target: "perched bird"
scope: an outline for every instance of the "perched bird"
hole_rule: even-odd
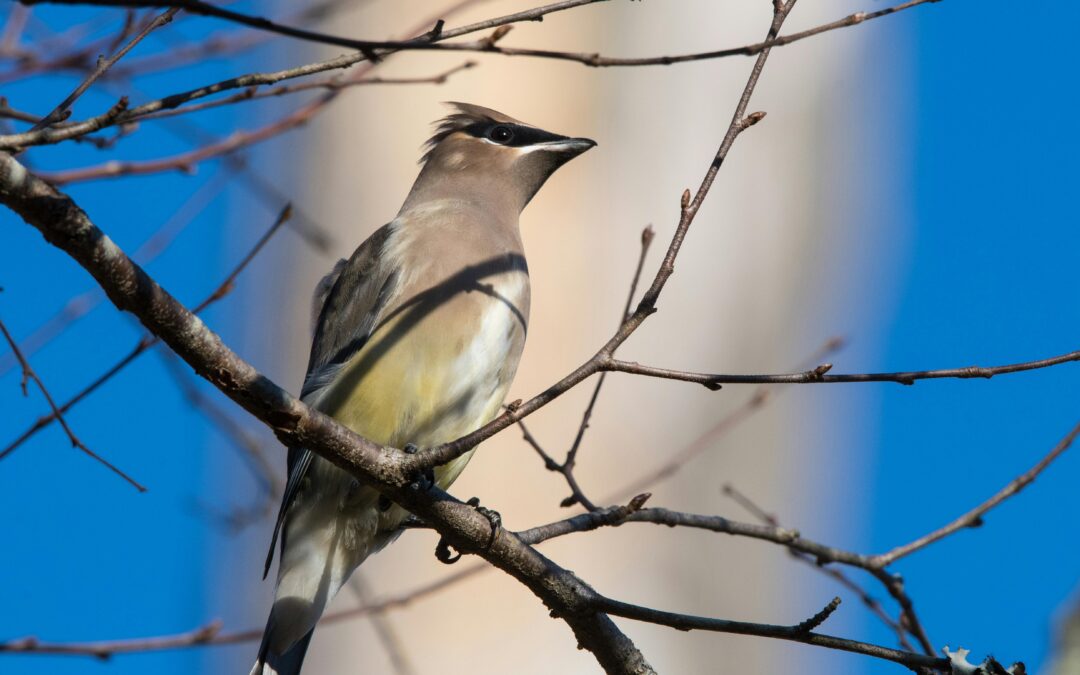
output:
[[[397,217],[374,233],[320,283],[315,296],[315,333],[301,400],[375,442],[401,448],[425,448],[460,437],[496,417],[516,370],[526,336],[530,299],[529,279],[519,229],[519,214],[557,168],[595,145],[593,140],[556,135],[481,106],[453,102],[454,113],[440,121],[421,161],[423,166]],[[300,447],[289,451],[287,484],[266,563],[268,573],[280,532],[281,549],[275,598],[252,675],[297,675],[316,624],[334,595],[358,565],[398,537],[406,512],[331,463]],[[444,490],[459,476],[473,451],[434,470],[434,483]]]

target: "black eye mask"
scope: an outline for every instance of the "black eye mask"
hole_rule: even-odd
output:
[[[485,139],[497,144],[509,147],[523,147],[530,146],[545,142],[567,140],[568,137],[552,133],[528,126],[517,124],[485,122],[477,122],[461,130],[474,137]]]

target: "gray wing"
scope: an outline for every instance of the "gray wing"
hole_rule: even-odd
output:
[[[307,371],[300,398],[309,405],[321,391],[332,382],[343,366],[367,343],[385,307],[396,273],[388,264],[380,264],[380,255],[394,224],[388,224],[378,230],[362,243],[348,260],[340,260],[331,272],[317,286],[314,297],[315,332]],[[290,448],[288,452],[288,477],[265,564],[264,578],[268,575],[279,535],[285,545],[281,529],[289,507],[299,492],[314,455],[305,448]]]

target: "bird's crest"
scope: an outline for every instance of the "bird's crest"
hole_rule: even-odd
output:
[[[497,123],[516,124],[530,126],[518,120],[494,110],[477,105],[459,102],[444,102],[456,111],[436,122],[435,132],[424,145],[425,151],[419,163],[426,164],[436,147],[446,138],[455,132],[463,130],[476,123]]]

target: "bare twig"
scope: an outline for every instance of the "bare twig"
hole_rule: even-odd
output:
[[[8,19],[5,23],[2,35],[0,35],[0,56],[8,56],[16,53],[19,41],[26,24],[30,11],[28,7],[20,5],[11,8],[8,15]]]
[[[615,333],[593,357],[543,392],[477,430],[452,442],[433,447],[422,453],[417,453],[404,460],[412,471],[421,471],[450,461],[491,436],[544,406],[589,377],[601,371],[604,363],[612,359],[613,352],[634,333],[648,317],[656,312],[656,304],[663,289],[674,270],[674,263],[687,234],[736,138],[744,131],[764,118],[764,113],[747,113],[748,105],[770,51],[766,48],[757,56],[724,137],[693,198],[687,188],[680,199],[680,219],[659,269],[634,312],[629,315]],[[781,12],[776,13],[767,35],[768,40],[776,36],[794,3],[790,0]]]
[[[451,76],[476,66],[475,62],[467,61],[458,65],[429,76],[391,78],[373,77],[358,79],[349,79],[338,76],[260,91],[257,86],[253,86],[240,93],[212,101],[180,108],[175,108],[149,114],[139,119],[152,120],[175,116],[233,104],[244,101],[279,97],[300,92],[316,90],[334,90],[357,86],[380,85],[444,84]]]
[[[265,18],[245,14],[198,0],[19,0],[25,4],[31,5],[45,3],[95,5],[121,7],[169,7],[183,9],[188,12],[222,19],[260,30],[271,32],[307,41],[359,50],[368,60],[377,60],[385,54],[374,51],[423,48],[436,42],[483,30],[505,26],[524,21],[540,21],[548,14],[608,0],[567,0],[475,23],[457,29],[430,31],[410,40],[402,41],[383,41],[357,40],[280,24]]]
[[[840,569],[824,566],[811,556],[789,548],[788,552],[792,558],[831,578],[857,596],[864,605],[884,624],[895,633],[900,644],[907,651],[914,650],[903,625],[895,620],[884,609],[879,601]],[[723,493],[744,508],[756,518],[764,523],[774,527],[783,527],[775,516],[767,512],[732,485],[726,483],[723,487]]]
[[[232,153],[241,148],[276,136],[304,124],[335,100],[341,92],[340,88],[331,90],[282,118],[250,132],[237,132],[228,138],[211,143],[201,148],[172,157],[134,163],[113,163],[49,175],[48,180],[60,184],[74,180],[84,180],[130,174],[142,174],[168,170],[190,170],[196,164],[204,160]],[[348,66],[359,61],[340,58],[329,62],[299,69],[311,72]],[[377,64],[369,63],[352,74],[351,79],[363,79]],[[460,0],[456,5],[442,11],[443,15],[466,7],[478,0]],[[405,34],[411,35],[432,23],[432,19],[426,19]],[[235,82],[226,88],[235,88]],[[195,94],[189,91],[184,97]]]
[[[279,476],[279,469],[270,462],[266,455],[264,445],[228,412],[210,397],[203,393],[190,379],[191,377],[181,365],[175,355],[166,350],[160,350],[166,367],[172,376],[184,398],[222,433],[239,452],[255,478],[263,497],[260,501],[259,513],[270,514],[276,506],[275,501],[284,487]]]
[[[154,30],[169,23],[179,10],[174,8],[167,10],[150,22],[129,42],[109,58],[99,58],[97,66],[70,94],[47,115],[33,125],[32,130],[36,131],[47,127],[65,118],[69,113],[70,106],[96,81],[111,67]]]
[[[547,13],[587,3],[558,3],[441,32],[436,35],[425,34],[410,41],[392,41],[366,44],[394,45],[396,49],[447,49],[465,51],[495,52],[510,55],[527,55],[574,60],[593,66],[609,66],[660,65],[737,55],[756,55],[771,47],[784,45],[831,30],[854,25],[936,0],[916,0],[874,12],[861,12],[802,32],[736,48],[674,57],[657,57],[641,59],[612,59],[593,54],[580,54],[503,48],[488,40],[463,44],[447,44],[439,41],[477,31],[521,21],[539,20]],[[275,72],[245,75],[202,87],[142,105],[111,119],[104,115],[43,133],[32,132],[0,136],[0,148],[15,148],[56,142],[80,136],[114,124],[120,124],[164,109],[174,109],[188,102],[224,91],[274,83],[330,70],[347,68],[369,59],[363,54],[347,54],[333,59]]]
[[[886,553],[872,557],[872,565],[883,568],[901,558],[911,554],[962,529],[980,526],[986,513],[1019,492],[1036,479],[1052,462],[1069,448],[1080,434],[1079,422],[1052,450],[1027,471],[1016,477],[986,501],[944,526],[907,544],[895,548]]]
[[[18,437],[0,451],[0,460],[4,459],[36,433],[50,424],[119,373],[138,357],[159,342],[160,338],[148,334],[140,339],[134,348],[101,375],[50,414],[43,415]],[[270,239],[288,219],[290,210],[286,205],[271,226],[232,270],[225,279],[210,295],[194,308],[193,312],[197,314],[227,295],[232,289],[237,277],[259,253]],[[0,160],[5,156],[0,154]]]
[[[814,369],[798,373],[760,375],[709,374],[660,368],[609,358],[601,367],[606,370],[701,384],[711,389],[718,389],[721,384],[823,384],[869,382],[891,382],[910,385],[919,380],[951,378],[962,379],[988,379],[998,375],[1034,370],[1080,360],[1080,350],[1039,360],[989,367],[974,366],[933,370],[829,375],[833,364],[823,364]]]
[[[13,352],[22,369],[22,385],[23,395],[27,394],[27,382],[32,379],[45,398],[50,408],[74,447],[80,450],[116,474],[134,487],[140,492],[145,492],[146,488],[113,464],[89,448],[77,437],[56,405],[54,399],[45,385],[24,356],[4,323],[0,320],[0,331]]]
[[[602,372],[594,388],[584,412],[574,439],[562,463],[556,462],[544,449],[522,420],[517,420],[526,442],[534,448],[544,461],[546,468],[563,476],[571,491],[571,495],[560,503],[564,507],[580,504],[589,511],[597,510],[597,506],[585,496],[574,474],[577,454],[586,431],[606,375]],[[637,287],[640,280],[649,247],[654,237],[654,231],[650,225],[642,231],[639,256],[631,282],[626,303],[620,316],[619,326],[628,318]],[[512,413],[519,402],[506,408]]]
[[[586,601],[588,585],[506,531],[493,538],[490,520],[470,506],[457,501],[441,490],[417,491],[409,488],[412,474],[402,473],[404,453],[376,445],[296,399],[234,353],[194,315],[142,271],[66,196],[28,171],[12,157],[0,154],[0,200],[45,234],[48,240],[66,251],[96,278],[117,306],[130,311],[205,378],[273,429],[285,445],[311,448],[438,529],[443,538],[457,550],[474,552],[514,577],[545,602],[570,627],[579,643],[610,673],[640,674],[655,673],[635,645],[603,612],[593,610]]]
[[[690,461],[713,446],[716,440],[736,427],[773,399],[777,390],[762,384],[739,406],[722,417],[711,427],[702,433],[682,449],[672,454],[662,464],[606,497],[605,502],[618,501],[643,490],[650,489],[660,482],[674,475]],[[815,362],[842,348],[844,341],[837,336],[826,341],[808,361]]]
[[[643,607],[607,598],[599,598],[596,605],[612,615],[674,628],[685,631],[700,630],[766,637],[787,640],[870,656],[898,663],[909,667],[930,669],[947,673],[952,671],[949,660],[911,652],[896,650],[868,643],[810,632],[802,629],[803,624],[783,626],[724,620],[670,612]],[[825,610],[809,620],[810,624],[822,614],[831,607],[831,603]]]
[[[162,226],[149,237],[144,242],[133,254],[133,258],[143,265],[149,264],[168,248],[175,239],[209,204],[227,185],[227,176],[222,172],[206,181],[181,204]],[[60,310],[47,319],[20,342],[20,348],[26,357],[30,357],[99,305],[105,298],[100,288],[96,287],[69,299]],[[0,355],[0,376],[17,364],[14,356]]]
[[[127,79],[152,73],[184,67],[210,59],[237,55],[250,50],[276,38],[276,34],[255,30],[228,30],[207,35],[200,35],[197,41],[177,46],[166,52],[128,59],[122,64],[110,70],[110,76],[119,79]],[[302,4],[292,12],[284,15],[283,22],[310,25],[319,21],[327,21],[343,10],[353,8],[361,4],[355,0],[323,0],[309,4]]]
[[[0,643],[0,653],[87,656],[105,659],[118,655],[209,646],[219,646],[258,641],[264,632],[262,627],[226,633],[220,630],[220,621],[215,620],[197,629],[173,635],[94,642],[49,642],[30,637],[16,639]],[[325,625],[351,620],[364,616],[376,615],[405,607],[492,568],[483,562],[464,567],[448,576],[393,597],[366,603],[362,606],[326,614],[319,623]]]
[[[393,672],[397,675],[412,675],[416,672],[408,656],[408,651],[400,636],[394,629],[388,617],[384,616],[382,612],[370,612],[369,616],[373,628],[390,661]],[[352,576],[347,585],[360,602],[362,607],[366,607],[372,604],[374,595],[371,586],[361,571],[357,571]]]
[[[576,434],[560,469],[571,489],[571,497],[562,502],[562,506],[566,507],[578,502],[590,511],[596,507],[586,498],[573,473],[576,463],[577,455],[589,425],[593,412],[606,377],[606,373],[600,373],[584,412]],[[633,301],[640,281],[648,251],[655,235],[651,224],[642,231],[640,241],[640,251],[625,305],[622,310],[619,320],[619,326],[629,317]]]
[[[43,641],[33,637],[27,637],[0,643],[0,653],[85,656],[90,656],[102,660],[107,660],[116,655],[131,653],[167,650],[212,644],[216,644],[220,634],[221,622],[216,620],[194,630],[177,634],[147,638],[93,642],[60,643]]]
[[[413,50],[478,52],[568,61],[591,67],[632,67],[668,65],[736,56],[754,56],[774,47],[786,45],[833,30],[852,26],[939,0],[912,0],[881,10],[854,13],[837,20],[785,36],[774,35],[763,41],[742,46],[687,54],[624,58],[603,56],[597,53],[563,51],[499,46],[489,39],[449,43],[439,41],[494,27],[501,27],[521,21],[537,20],[546,14],[605,0],[569,0],[455,29],[428,33],[412,40],[390,41],[359,40],[299,29],[290,29],[292,37],[360,50],[360,60],[377,59],[394,52]],[[119,6],[181,6],[190,11],[197,0],[20,0],[32,4],[50,2],[65,4],[85,4]],[[257,17],[245,17],[244,23],[267,21]]]
[[[106,113],[78,122],[56,124],[48,128],[0,136],[0,148],[10,149],[57,143],[67,140],[76,139],[108,127],[150,119],[159,119],[245,101],[278,96],[310,90],[336,91],[354,86],[386,84],[442,84],[451,76],[474,65],[468,62],[432,76],[413,78],[397,78],[333,77],[292,86],[284,86],[261,92],[260,87],[299,77],[351,66],[347,59],[339,58],[287,70],[252,74],[226,80],[210,85],[175,94],[130,108],[116,106]],[[238,89],[244,90],[235,95],[196,105],[185,104],[220,93]],[[21,119],[23,115],[17,111],[5,107],[5,114]]]

